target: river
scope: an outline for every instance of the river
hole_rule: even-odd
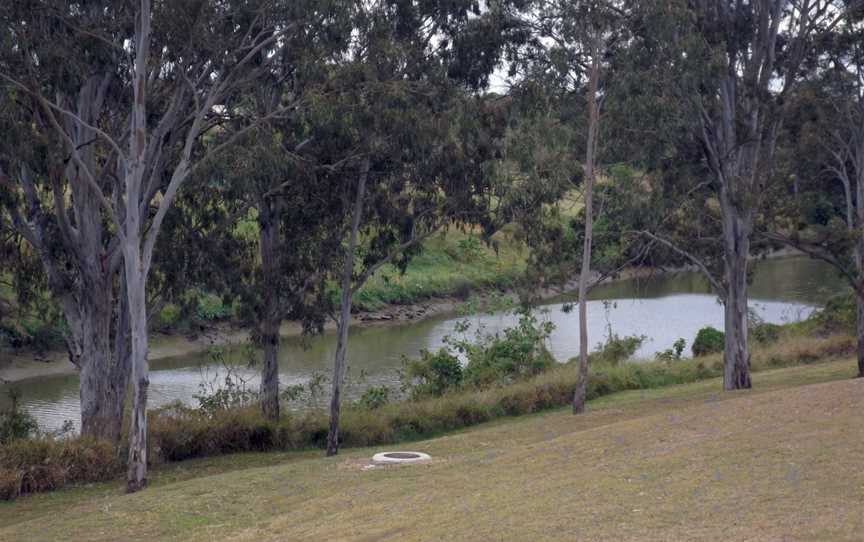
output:
[[[683,272],[644,279],[631,279],[602,285],[592,292],[588,308],[592,347],[605,339],[609,329],[620,336],[645,335],[648,339],[634,356],[635,360],[654,358],[654,353],[669,348],[678,337],[687,340],[687,353],[698,330],[707,325],[723,329],[723,310],[704,279],[696,273]],[[357,397],[367,385],[398,385],[398,374],[404,356],[416,356],[421,349],[435,350],[463,317],[450,315],[431,318],[420,322],[355,328],[351,333],[348,358],[350,386],[348,397]],[[756,266],[750,291],[752,308],[765,322],[784,323],[804,319],[830,296],[844,290],[844,283],[826,264],[801,257],[761,260]],[[156,407],[178,400],[194,406],[203,381],[220,381],[225,372],[205,353],[155,360],[151,367],[150,405]],[[21,391],[21,405],[35,416],[41,427],[54,430],[70,419],[77,427],[80,417],[78,403],[78,380],[76,375],[58,375],[32,378],[13,384]],[[297,338],[284,339],[280,357],[282,385],[305,383],[317,373],[328,374],[335,349],[335,334],[327,333],[304,342]],[[577,311],[566,313],[561,308],[569,299],[565,297],[548,301],[543,307],[541,318],[552,321],[556,327],[549,340],[549,349],[560,362],[579,354]],[[471,316],[472,331],[480,325],[492,333],[516,322],[515,316],[499,314]],[[240,372],[253,389],[257,386],[254,370],[242,368]]]

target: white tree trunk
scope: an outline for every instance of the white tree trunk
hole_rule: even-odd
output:
[[[599,47],[595,47],[592,56],[592,63],[589,75],[588,102],[588,136],[586,149],[584,202],[585,206],[585,227],[579,285],[579,324],[580,352],[577,384],[572,403],[573,414],[583,413],[585,408],[587,389],[589,342],[587,320],[587,297],[590,274],[593,234],[593,200],[595,180],[597,142],[599,137],[599,106],[597,94],[599,85],[600,69]]]
[[[370,167],[370,160],[367,156],[362,165],[353,209],[351,229],[349,235],[349,240],[345,255],[340,285],[341,289],[340,312],[337,333],[337,347],[334,360],[334,367],[332,379],[332,391],[330,405],[330,419],[327,443],[327,456],[338,454],[339,444],[339,422],[341,410],[341,395],[345,369],[345,360],[347,352],[349,331],[353,298],[353,267],[360,225],[362,221],[362,214],[366,185]]]

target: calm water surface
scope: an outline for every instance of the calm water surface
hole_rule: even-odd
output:
[[[707,325],[723,329],[723,310],[702,277],[695,273],[679,273],[648,279],[628,280],[595,288],[588,306],[590,338],[593,346],[605,339],[609,329],[620,335],[646,335],[648,339],[636,354],[635,359],[651,359],[655,352],[669,348],[678,337],[686,338],[689,347],[698,330]],[[438,349],[446,335],[453,333],[456,322],[465,318],[446,316],[408,324],[352,329],[348,357],[350,378],[354,383],[349,390],[348,397],[356,397],[369,385],[397,385],[403,356],[416,356],[421,349]],[[793,322],[805,318],[830,296],[845,289],[843,282],[826,264],[798,257],[762,261],[757,264],[751,289],[751,307],[765,322],[780,323]],[[192,405],[203,381],[220,381],[225,374],[205,353],[153,361],[151,368],[150,405],[159,406],[178,400]],[[45,428],[59,428],[65,420],[79,421],[77,375],[32,378],[15,384],[22,391],[22,403]],[[280,358],[281,378],[284,385],[306,382],[317,373],[328,373],[335,353],[335,335],[331,333],[309,340],[305,346],[299,339],[285,339]],[[549,341],[549,349],[560,362],[579,354],[577,311],[565,314],[560,308],[569,299],[565,297],[546,304],[541,318],[552,321],[557,326]],[[473,332],[479,325],[492,332],[514,324],[517,318],[505,313],[470,317]],[[242,372],[253,388],[258,386],[254,369]]]

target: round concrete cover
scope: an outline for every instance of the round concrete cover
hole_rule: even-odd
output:
[[[419,452],[407,451],[395,451],[391,452],[384,452],[373,455],[373,461],[380,463],[410,463],[428,460],[432,458],[427,454]]]

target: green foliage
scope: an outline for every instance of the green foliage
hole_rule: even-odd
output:
[[[724,348],[725,334],[709,325],[699,330],[692,346],[692,352],[694,356],[703,356],[709,354],[723,352]]]
[[[411,398],[417,399],[423,397],[437,397],[462,386],[464,374],[462,365],[459,359],[446,348],[441,348],[438,352],[432,353],[422,349],[419,360],[404,360],[405,367],[403,371],[403,390],[408,391]]]
[[[855,293],[849,293],[847,294],[841,294],[830,298],[823,309],[819,311],[813,316],[813,320],[825,331],[830,332],[842,332],[855,333],[857,318],[857,309]]]
[[[161,331],[173,329],[179,324],[182,316],[182,310],[180,306],[168,302],[156,316],[155,320],[155,328]]]
[[[761,344],[770,344],[778,341],[783,331],[783,326],[776,324],[760,322],[750,328],[749,333],[749,337]]]
[[[390,387],[382,386],[368,387],[358,401],[360,407],[369,410],[373,410],[378,409],[390,403],[392,394]]]
[[[223,300],[222,296],[212,293],[207,293],[198,298],[196,310],[196,315],[200,321],[216,321],[223,320],[231,316],[233,311],[231,305],[225,304]]]
[[[616,334],[610,332],[605,342],[598,343],[595,352],[589,354],[589,364],[601,363],[611,365],[617,365],[630,359],[647,339],[645,335],[620,337]]]
[[[517,326],[503,330],[503,334],[484,335],[478,329],[477,342],[456,341],[451,344],[466,357],[465,380],[466,384],[481,389],[496,385],[503,385],[538,374],[554,365],[554,359],[545,347],[545,343],[555,326],[550,322],[539,322],[536,316],[528,311],[521,311]]]
[[[679,338],[674,342],[672,347],[656,354],[655,358],[659,361],[677,361],[681,359],[683,352],[686,347],[686,340],[683,338]]]
[[[504,385],[536,375],[554,366],[555,360],[545,348],[545,342],[555,326],[550,322],[539,322],[536,316],[529,311],[520,311],[518,324],[498,334],[487,334],[481,329],[476,330],[473,339],[466,336],[470,325],[466,320],[457,324],[457,332],[462,334],[462,338],[445,337],[445,346],[435,353],[423,351],[419,360],[406,361],[403,373],[403,389],[413,399],[440,396],[464,387],[483,389]]]
[[[15,440],[27,439],[34,435],[38,430],[38,426],[35,419],[31,415],[25,411],[21,410],[19,405],[20,393],[16,388],[10,388],[8,393],[11,403],[9,407],[0,411],[0,445],[5,445],[10,443]]]

